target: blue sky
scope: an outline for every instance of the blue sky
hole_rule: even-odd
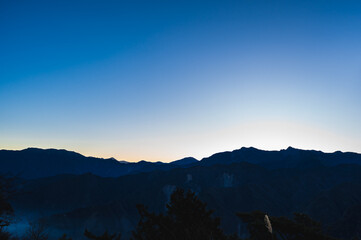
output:
[[[316,149],[329,152],[338,150],[361,152],[361,4],[355,1],[90,1],[0,1],[0,149],[20,149],[28,147],[63,148],[94,156],[115,157],[120,160],[138,161],[142,159],[153,161],[169,161],[188,156],[202,158],[216,152],[252,146],[264,149],[281,149],[290,146],[307,149]]]

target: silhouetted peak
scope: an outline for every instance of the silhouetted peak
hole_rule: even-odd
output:
[[[233,151],[231,152],[241,152],[251,154],[255,153],[259,153],[268,152],[267,150],[264,150],[253,147],[242,147],[241,149]]]
[[[239,150],[249,150],[251,151],[260,150],[254,147],[243,147]]]
[[[43,149],[34,147],[30,147],[23,150],[19,150],[18,152],[34,153],[38,153],[43,154],[41,153],[52,154],[67,154],[71,155],[84,156],[79,153],[76,152],[63,149],[53,149],[55,148]]]
[[[141,164],[145,164],[150,163],[144,160],[140,160],[140,161],[136,163]]]
[[[181,165],[186,165],[194,163],[197,163],[198,161],[198,160],[192,157],[187,157],[185,158],[171,162],[170,163],[170,164]]]
[[[104,160],[108,160],[113,161],[120,163],[129,163],[125,161],[119,161],[113,157],[109,158]]]
[[[45,149],[42,149],[34,147],[31,147],[21,150],[18,151],[42,151]]]

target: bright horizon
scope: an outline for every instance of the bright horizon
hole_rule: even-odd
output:
[[[264,149],[251,146],[243,146],[235,149],[230,149],[217,152],[204,156],[198,158],[193,156],[184,156],[176,159],[168,160],[170,159],[160,160],[151,160],[143,159],[131,161],[132,160],[122,159],[118,159],[113,156],[111,156],[103,157],[105,156],[88,155],[81,152],[78,152],[74,150],[69,149],[55,148],[49,148],[31,147],[15,149],[0,149],[1,150],[20,151],[33,148],[38,149],[48,150],[52,149],[57,150],[64,150],[78,153],[86,157],[93,157],[107,159],[113,158],[119,161],[138,162],[142,161],[157,162],[162,162],[167,163],[189,157],[193,157],[197,159],[198,161],[211,156],[214,154],[222,152],[229,152],[243,148],[254,148],[263,151],[278,151],[285,150],[289,148],[292,148],[302,150],[309,150],[320,151],[326,153],[333,153],[341,150],[331,151],[324,151],[317,149],[304,149],[292,146],[284,147],[286,148],[274,149]],[[345,153],[350,152],[358,154],[361,154],[361,153],[357,152],[349,151],[340,151]]]
[[[189,1],[175,2],[123,1],[44,1],[36,0],[27,3],[3,2],[0,11],[0,149],[18,150],[30,147],[66,149],[90,156],[130,161],[171,161],[190,156],[199,159],[220,152],[238,149],[245,146],[266,150],[280,150],[289,147],[326,151],[361,152],[361,4],[353,1],[279,1],[272,3],[265,1]]]

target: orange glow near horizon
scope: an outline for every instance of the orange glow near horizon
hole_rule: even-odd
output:
[[[164,136],[156,141],[153,139],[143,139],[141,148],[133,146],[127,148],[115,147],[108,145],[105,149],[99,142],[99,148],[95,145],[90,147],[85,147],[79,144],[72,143],[55,146],[50,146],[40,142],[31,146],[23,145],[20,146],[1,143],[2,149],[19,150],[30,147],[64,149],[77,152],[85,156],[89,156],[103,158],[114,158],[122,161],[137,162],[142,160],[154,162],[159,161],[168,162],[180,159],[186,157],[194,157],[199,160],[218,152],[229,151],[235,150],[244,147],[253,147],[264,150],[278,150],[285,149],[290,146],[301,149],[307,149],[320,150],[326,152],[343,151],[360,152],[361,142],[334,132],[330,132],[317,126],[310,126],[293,122],[273,121],[266,122],[255,122],[237,125],[208,133],[186,134],[175,136]],[[114,146],[122,146],[122,142],[114,142]],[[348,148],[341,147],[341,143],[344,146],[352,146]],[[169,143],[167,145],[163,144],[165,142]]]

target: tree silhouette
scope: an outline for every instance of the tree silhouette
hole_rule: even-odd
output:
[[[29,223],[29,227],[26,232],[25,235],[24,240],[45,240],[49,239],[49,236],[47,232],[47,229],[44,223],[42,222],[37,221]]]
[[[99,240],[120,240],[121,238],[121,234],[109,234],[106,230],[103,235],[97,236],[90,232],[86,229],[85,228],[84,236],[88,238],[88,239]]]
[[[73,239],[69,237],[65,234],[64,234],[57,240],[71,240]]]
[[[165,240],[173,239],[171,240],[221,240],[226,238],[221,229],[219,228],[220,222],[219,218],[212,217],[213,211],[207,209],[205,204],[191,191],[184,192],[184,190],[177,188],[171,196],[169,204],[166,205],[166,214],[157,214],[148,212],[146,208],[142,205],[136,205],[141,218],[135,231],[133,231],[133,240],[148,240],[150,239]]]

